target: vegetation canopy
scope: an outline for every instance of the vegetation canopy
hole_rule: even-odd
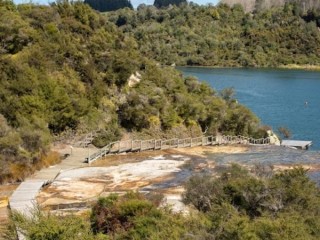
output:
[[[235,67],[278,67],[284,65],[320,65],[320,9],[315,0],[313,5],[307,5],[303,11],[303,5],[290,1],[285,4],[265,5],[254,12],[246,12],[243,6],[248,1],[225,1],[241,4],[220,4],[216,6],[200,6],[192,3],[158,9],[152,6],[146,6],[140,7],[135,11],[124,9],[106,14],[109,20],[113,22],[126,34],[135,38],[138,44],[139,50],[145,55],[167,65],[175,64],[177,65]],[[122,20],[120,25],[118,19]]]
[[[112,141],[119,140],[124,132],[137,132],[149,138],[197,136],[206,130],[207,134],[225,133],[247,135],[262,134],[258,131],[259,121],[249,109],[225,98],[205,84],[192,77],[185,78],[172,67],[163,67],[146,57],[135,38],[119,29],[117,25],[127,25],[127,17],[119,15],[114,23],[105,16],[94,11],[86,4],[78,2],[59,1],[48,6],[28,4],[15,5],[10,1],[0,0],[0,102],[0,182],[22,180],[34,170],[58,161],[58,157],[49,153],[50,145],[55,136],[71,131],[79,134],[100,129],[100,133],[93,142],[97,146],[101,147]],[[127,13],[135,13],[129,9],[122,9]]]
[[[130,1],[128,0],[90,0],[86,0],[83,2],[91,6],[92,8],[101,12],[114,11],[123,8],[128,8],[133,9],[133,7]]]

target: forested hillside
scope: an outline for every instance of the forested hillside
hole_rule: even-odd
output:
[[[240,4],[244,7],[246,11],[259,11],[264,9],[268,9],[274,7],[284,6],[286,4],[290,4],[295,5],[295,6],[299,11],[304,12],[318,10],[320,10],[320,2],[317,0],[221,0],[220,3],[224,3],[229,4],[231,7],[235,4]]]
[[[243,7],[238,4],[231,7],[225,4],[221,4],[216,7],[212,6],[199,6],[191,3],[187,5],[183,5],[162,9],[158,9],[152,6],[141,6],[136,12],[125,9],[107,14],[108,18],[120,28],[126,36],[134,36],[143,55],[169,65],[175,63],[179,65],[230,66],[259,67],[277,67],[290,64],[307,65],[320,65],[320,33],[317,23],[318,19],[315,12],[310,12],[305,15],[298,11],[295,5],[288,4],[280,7],[267,9],[251,13],[245,12]]]
[[[181,74],[173,68],[162,67],[152,60],[147,59],[135,39],[120,30],[104,16],[92,10],[89,6],[79,2],[70,3],[66,1],[57,2],[51,6],[40,6],[29,4],[16,6],[10,1],[0,0],[0,128],[0,182],[22,179],[35,169],[56,160],[54,156],[47,155],[54,135],[58,135],[70,130],[80,133],[100,129],[101,133],[94,141],[99,147],[110,141],[114,141],[120,138],[122,133],[131,132],[143,133],[145,137],[157,137],[198,135],[206,131],[207,135],[219,132],[247,135],[258,134],[259,120],[246,108],[235,102],[230,91],[226,91],[221,94],[192,78],[183,78]],[[135,81],[128,82],[128,78],[135,73]]]

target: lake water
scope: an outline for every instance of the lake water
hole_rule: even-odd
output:
[[[195,76],[200,80],[206,82],[215,89],[219,91],[225,88],[233,87],[236,92],[236,100],[250,108],[261,120],[264,125],[270,126],[275,130],[282,125],[289,128],[292,133],[291,139],[300,140],[309,140],[313,141],[312,150],[320,150],[320,71],[289,70],[269,69],[228,69],[196,68],[178,67],[186,76]]]

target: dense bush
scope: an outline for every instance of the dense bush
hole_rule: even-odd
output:
[[[284,6],[288,6],[290,5],[294,6],[295,12],[302,15],[306,13],[307,12],[312,12],[316,10],[320,10],[320,2],[316,0],[306,0],[302,1],[298,0],[280,0],[276,1],[270,0],[221,0],[220,3],[224,3],[229,5],[232,6],[236,4],[239,4],[243,6],[246,11],[259,11],[268,9],[274,7]]]
[[[296,168],[278,173],[271,176],[269,174],[263,175],[268,177],[257,177],[241,167],[235,165],[217,178],[213,178],[209,176],[198,176],[192,177],[186,186],[186,192],[184,196],[184,202],[193,206],[200,211],[204,213],[212,222],[213,226],[209,232],[217,239],[317,239],[320,237],[319,225],[320,227],[320,192],[315,183],[310,180],[306,174],[306,170],[300,168]]]
[[[117,21],[120,16],[128,20],[120,27],[124,33],[128,33],[136,38],[139,48],[144,55],[157,60],[164,64],[217,66],[238,67],[277,67],[290,64],[320,65],[320,34],[318,30],[320,15],[319,9],[312,8],[308,11],[302,12],[297,10],[298,5],[292,4],[281,5],[273,8],[265,7],[253,13],[247,13],[241,5],[236,4],[231,7],[225,4],[220,4],[216,6],[201,6],[190,3],[168,8],[158,9],[152,6],[139,7],[137,11],[123,10],[107,14],[112,23]],[[235,3],[241,0],[228,1]],[[244,5],[248,1],[241,1]]]
[[[187,1],[185,0],[155,0],[154,2],[154,6],[158,7],[159,8],[164,7],[168,7],[170,5],[180,5],[182,3],[187,3]]]
[[[72,215],[66,216],[60,216],[44,213],[37,209],[37,210],[33,212],[31,217],[27,217],[17,213],[13,213],[11,217],[12,221],[11,225],[10,225],[6,234],[5,239],[12,240],[17,239],[16,234],[16,229],[19,229],[22,234],[29,240],[75,240],[79,239],[88,240],[106,240],[110,238],[101,234],[95,235],[91,230],[89,221],[81,217],[76,216]]]
[[[146,200],[144,196],[137,193],[132,193],[132,192],[120,197],[116,195],[111,195],[106,198],[100,198],[97,203],[93,208],[91,218],[92,226],[94,233],[104,233],[116,239],[180,239],[185,233],[187,220],[180,214],[174,214],[166,209],[158,209],[156,203]]]
[[[133,9],[133,7],[130,1],[131,0],[116,0],[118,1],[110,0],[86,0],[83,2],[89,5],[94,9],[100,11],[100,12],[113,11],[123,8],[127,7]]]

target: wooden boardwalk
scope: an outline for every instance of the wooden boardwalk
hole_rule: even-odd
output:
[[[10,209],[26,216],[31,216],[32,211],[36,205],[36,197],[40,191],[43,186],[53,180],[63,171],[76,168],[83,167],[87,166],[88,164],[84,162],[85,156],[88,156],[88,154],[97,151],[97,149],[81,148],[72,148],[72,154],[70,155],[60,163],[54,166],[47,168],[42,169],[24,181],[20,185],[14,192],[9,199],[9,203]],[[20,233],[17,228],[18,235],[18,239],[22,240],[26,239],[24,235]],[[61,152],[61,154],[71,153],[70,149],[66,149],[67,152]]]
[[[312,144],[312,141],[308,141],[294,140],[282,140],[281,145],[282,146],[294,148],[298,149],[307,150],[309,149]]]
[[[86,162],[91,163],[95,161],[108,155],[113,154],[125,152],[133,152],[151,150],[161,150],[173,148],[179,148],[201,146],[215,145],[228,144],[237,144],[264,145],[270,143],[270,138],[265,138],[257,139],[241,136],[200,136],[202,137],[178,139],[178,138],[163,140],[159,139],[145,140],[133,140],[112,142],[86,158]]]

